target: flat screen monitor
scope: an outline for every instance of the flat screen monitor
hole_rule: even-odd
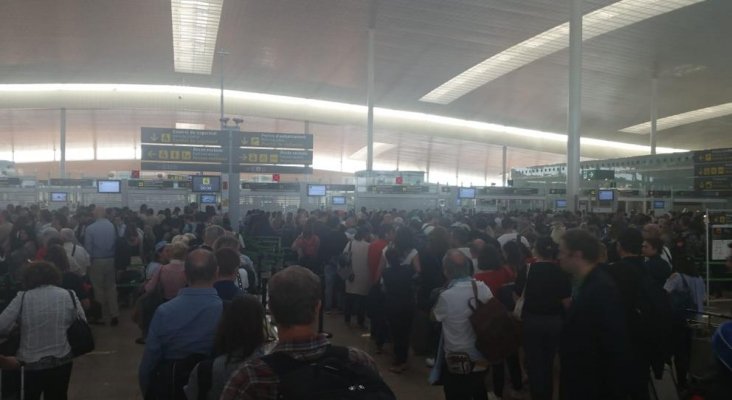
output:
[[[221,176],[209,176],[194,175],[192,178],[192,192],[221,192]]]
[[[558,209],[562,209],[567,208],[567,200],[563,199],[556,199],[555,202],[555,208]]]
[[[325,196],[326,194],[326,186],[324,185],[308,185],[308,196],[319,197]]]
[[[476,192],[475,188],[459,188],[459,192],[458,197],[460,199],[474,199],[476,194]]]
[[[67,202],[68,197],[68,193],[64,192],[52,192],[50,195],[50,201],[53,202]]]
[[[614,199],[614,191],[612,190],[599,190],[598,193],[598,200],[601,201],[613,201]]]
[[[653,208],[656,209],[665,209],[665,201],[661,200],[655,200],[653,203]]]
[[[332,205],[346,205],[346,197],[342,196],[333,196],[331,202],[332,200]]]
[[[97,193],[121,193],[121,181],[117,180],[97,180]]]
[[[208,205],[215,204],[217,203],[217,196],[214,194],[201,194],[200,197],[200,203]]]

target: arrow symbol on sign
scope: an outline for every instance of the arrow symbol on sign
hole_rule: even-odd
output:
[[[155,142],[159,140],[160,136],[157,133],[153,133],[151,137],[151,141]]]
[[[147,152],[147,158],[155,158],[156,153],[157,154],[154,150],[151,150]]]

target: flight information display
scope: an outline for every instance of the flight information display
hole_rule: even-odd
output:
[[[221,176],[209,176],[194,175],[192,178],[192,192],[219,192],[221,189]]]

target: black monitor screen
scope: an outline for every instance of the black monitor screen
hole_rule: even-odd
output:
[[[474,199],[476,193],[475,188],[459,188],[459,192],[458,197],[460,199]]]
[[[346,203],[346,198],[343,196],[336,196],[332,197],[332,204],[335,205],[345,205]]]
[[[192,192],[217,192],[221,191],[221,176],[207,176],[194,175],[192,178]]]
[[[308,185],[308,196],[313,196],[318,197],[327,195],[326,194],[326,186],[324,185]]]
[[[563,199],[557,199],[555,202],[555,208],[560,209],[567,208],[567,200]]]
[[[614,191],[610,190],[602,190],[598,191],[598,200],[601,201],[613,201],[614,199]]]
[[[201,194],[200,197],[200,203],[203,204],[216,204],[217,202],[217,198],[215,194]]]
[[[50,201],[53,202],[67,202],[68,193],[64,192],[52,192],[50,195]]]
[[[121,182],[118,180],[98,180],[97,183],[97,189],[98,193],[121,193]]]
[[[653,202],[653,208],[656,209],[665,209],[665,201],[661,201],[657,200]]]

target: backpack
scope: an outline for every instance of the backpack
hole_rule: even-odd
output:
[[[396,400],[395,395],[378,374],[367,366],[354,364],[349,361],[349,348],[330,345],[326,350],[325,354],[317,360],[309,361],[297,360],[282,352],[276,352],[261,358],[274,372],[279,378],[278,399],[287,400]]]
[[[182,359],[176,360],[164,360],[160,362],[154,370],[154,374],[144,396],[144,400],[181,400],[186,399],[183,389],[189,380],[189,376],[194,367],[200,362],[206,359],[208,355],[198,354],[194,354]]]
[[[683,290],[678,291],[676,290],[669,293],[673,315],[674,323],[679,324],[686,324],[686,320],[695,318],[696,313],[688,309],[697,310],[697,305],[693,299],[691,291],[683,274],[679,273],[683,286]]]
[[[469,318],[476,336],[476,347],[490,364],[499,363],[518,351],[520,344],[520,333],[516,322],[507,311],[505,306],[494,296],[484,303],[479,300],[476,281],[472,280],[474,298],[469,300],[468,305],[473,312]],[[470,300],[474,300],[474,306]]]

